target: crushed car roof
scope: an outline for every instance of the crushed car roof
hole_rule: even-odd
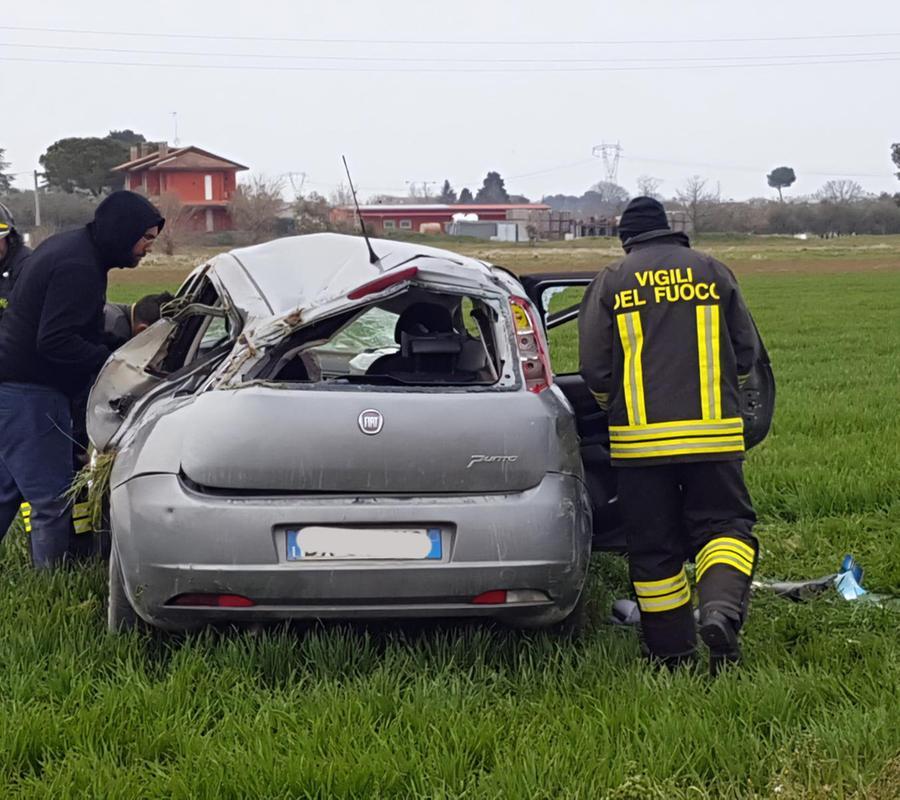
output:
[[[361,236],[321,233],[279,239],[259,245],[236,249],[212,259],[214,266],[219,259],[233,258],[243,267],[276,315],[287,312],[292,309],[319,305],[343,296],[397,268],[417,266],[422,273],[436,272],[454,282],[471,285],[497,285],[490,266],[482,262],[450,251],[419,244],[381,239],[371,239],[372,247],[379,260],[374,264],[370,263],[369,254],[364,240]]]

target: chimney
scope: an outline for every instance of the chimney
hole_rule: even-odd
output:
[[[130,160],[132,161],[138,158],[139,149],[137,145],[130,145]]]
[[[169,151],[168,143],[164,141],[158,143],[158,155],[162,157],[167,155]]]
[[[149,143],[145,142],[140,142],[140,156],[143,157],[148,155],[149,147]]]

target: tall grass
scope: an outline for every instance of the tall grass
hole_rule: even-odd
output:
[[[0,563],[0,796],[30,798],[464,797],[491,798],[895,798],[900,784],[900,613],[828,597],[797,605],[763,595],[756,597],[746,633],[746,666],[711,683],[701,674],[662,675],[643,666],[634,632],[605,624],[610,601],[627,593],[625,562],[613,556],[597,557],[588,631],[577,643],[474,624],[328,625],[239,634],[209,631],[180,638],[138,633],[115,639],[104,634],[105,578],[100,564],[44,576],[29,570],[22,532],[10,533]],[[760,516],[763,576],[799,578],[833,571],[846,550],[860,557],[871,587],[894,593],[900,588],[898,374],[900,273],[811,278],[788,276],[746,279],[744,288],[770,349],[779,382],[779,404],[772,436],[748,458],[747,473]]]

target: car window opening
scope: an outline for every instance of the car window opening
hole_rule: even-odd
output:
[[[271,362],[254,376],[269,381],[292,383],[318,383],[370,385],[493,385],[499,380],[495,331],[499,316],[484,299],[412,288],[402,293],[298,331],[273,353]]]

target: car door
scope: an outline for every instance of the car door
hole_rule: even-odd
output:
[[[528,296],[538,310],[545,327],[555,381],[573,408],[581,441],[581,453],[595,514],[594,537],[596,549],[621,549],[624,545],[624,538],[615,508],[615,476],[609,465],[609,444],[607,419],[592,396],[579,372],[577,319],[584,293],[597,272],[567,272],[528,275],[519,278]],[[748,449],[754,447],[766,437],[771,425],[775,399],[775,384],[768,354],[760,336],[759,357],[742,392],[742,414],[745,425],[745,442]]]
[[[217,285],[212,274],[205,270],[188,278],[166,311],[166,316],[114,352],[104,366],[90,392],[87,409],[87,431],[91,442],[97,450],[105,450],[126,421],[135,415],[142,399],[154,396],[169,384],[185,384],[206,366],[228,352],[241,323],[240,317],[229,303],[221,286]]]

